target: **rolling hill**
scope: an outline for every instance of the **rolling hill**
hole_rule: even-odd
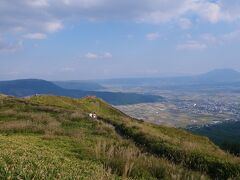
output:
[[[149,180],[160,179],[236,179],[240,176],[240,159],[221,150],[208,139],[200,136],[194,135],[183,130],[156,125],[137,120],[130,117],[117,110],[102,100],[94,97],[87,97],[80,99],[73,99],[65,97],[49,96],[35,96],[27,98],[19,98],[4,96],[0,96],[0,179],[8,179],[80,179],[145,179]],[[88,112],[96,112],[99,119],[95,120],[88,117]]]
[[[80,98],[86,96],[96,96],[103,99],[109,103],[114,104],[112,105],[129,104],[143,103],[152,102],[158,102],[163,100],[163,98],[159,96],[149,95],[130,93],[106,92],[88,91],[69,89],[65,89],[54,84],[54,83],[42,80],[32,79],[25,79],[25,80],[3,81],[0,82],[0,93],[4,94],[9,95],[20,97],[30,96],[38,94],[44,94],[53,95],[66,96],[76,98]]]

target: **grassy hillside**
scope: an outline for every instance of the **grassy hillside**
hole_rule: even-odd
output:
[[[240,123],[238,120],[237,122],[233,121],[227,121],[229,122],[224,122],[219,124],[207,126],[202,126],[204,127],[190,129],[191,132],[208,137],[210,139],[215,143],[219,145],[222,148],[230,152],[239,156],[240,156]]]
[[[123,179],[200,179],[219,178],[223,179],[239,177],[240,170],[239,159],[222,151],[206,138],[190,134],[184,131],[150,124],[132,119],[99,99],[92,97],[88,97],[81,99],[73,99],[64,97],[48,96],[41,96],[24,99],[2,96],[0,96],[0,179],[41,179]],[[88,118],[88,113],[94,111],[98,114],[98,121]]]

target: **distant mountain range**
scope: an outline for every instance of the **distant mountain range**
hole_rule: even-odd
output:
[[[221,88],[227,86],[234,86],[232,87],[240,86],[240,72],[236,71],[232,69],[217,69],[206,73],[198,75],[190,76],[165,77],[153,78],[130,78],[108,79],[102,80],[80,81],[60,81],[52,82],[63,88],[70,89],[74,89],[92,91],[97,91],[106,89],[105,86],[112,86],[135,87],[156,87],[165,89],[178,88],[182,89],[182,88],[186,89],[203,88]]]
[[[232,69],[217,69],[215,70],[214,70],[204,74],[196,76],[195,78],[200,82],[239,82],[240,80],[240,72],[237,71]]]
[[[71,89],[66,89],[62,88],[51,82],[43,80],[31,79],[24,79],[24,80],[2,81],[0,81],[0,93],[4,94],[9,95],[20,97],[30,96],[38,94],[43,94],[73,97],[74,98],[80,98],[86,96],[95,96],[101,98],[106,101],[114,105],[134,104],[139,103],[158,102],[163,100],[163,98],[159,96],[141,94],[129,93],[106,92],[88,91],[79,90]]]
[[[66,96],[76,98],[80,98],[86,96],[96,96],[114,105],[134,104],[139,103],[143,103],[158,102],[163,100],[163,98],[159,96],[152,95],[146,94],[126,93],[114,92],[105,92],[106,90],[104,86],[111,86],[134,87],[149,87],[161,89],[171,90],[186,91],[186,90],[193,91],[210,90],[215,92],[218,91],[229,91],[240,92],[240,72],[230,69],[220,69],[218,70],[214,70],[204,74],[193,76],[175,77],[153,78],[134,78],[116,79],[85,81],[61,81],[51,82],[42,80],[32,79],[19,80],[7,81],[0,81],[0,93],[20,97],[29,96],[37,94],[49,94],[53,95]],[[98,90],[105,90],[104,92]]]
[[[230,69],[217,69],[204,74],[197,75],[191,76],[167,77],[157,78],[129,78],[117,79],[99,80],[94,82],[101,84],[103,86],[112,86],[133,87],[154,87],[162,89],[168,89],[185,90],[206,89],[211,88],[215,90],[227,88],[239,89],[240,87],[240,72]]]
[[[175,83],[179,84],[186,83],[193,83],[197,84],[208,83],[232,82],[239,82],[240,80],[240,72],[236,71],[232,69],[218,69],[211,71],[204,74],[189,76],[166,77],[146,78],[128,78],[110,79],[94,81],[100,83],[98,84],[118,85],[157,85],[154,83],[169,83],[167,84]]]

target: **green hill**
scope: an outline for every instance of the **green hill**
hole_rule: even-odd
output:
[[[136,104],[139,103],[147,103],[160,102],[164,101],[164,98],[160,96],[145,94],[127,93],[115,92],[93,91],[89,91],[74,89],[65,89],[61,87],[60,87],[53,83],[48,81],[36,79],[21,79],[23,80],[1,81],[0,82],[0,93],[13,96],[20,97],[32,96],[38,94],[44,95],[48,95],[65,96],[75,98],[81,98],[87,96],[95,96],[105,100],[107,102],[114,105]]]
[[[73,99],[64,97],[48,96],[36,96],[29,98],[17,98],[4,96],[0,96],[0,179],[124,179],[229,179],[236,179],[240,177],[240,159],[229,154],[223,151],[206,138],[191,134],[183,130],[154,125],[131,118],[101,100],[94,97],[88,97],[80,99]],[[94,120],[88,117],[89,112],[96,112],[99,120]]]

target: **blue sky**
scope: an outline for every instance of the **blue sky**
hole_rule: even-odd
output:
[[[125,77],[156,77],[165,75],[194,74],[201,73],[218,68],[232,68],[240,71],[240,0],[234,0],[131,0],[52,0],[1,0],[0,5],[0,79],[39,78],[51,80],[95,79]]]

